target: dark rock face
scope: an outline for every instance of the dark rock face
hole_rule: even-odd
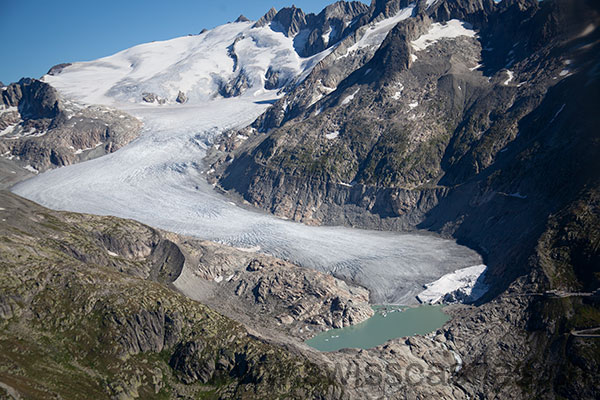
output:
[[[249,22],[250,20],[246,17],[244,15],[240,15],[234,22],[238,23],[241,22]]]
[[[180,378],[184,383],[189,384],[198,381],[205,383],[209,382],[213,377],[216,369],[216,365],[214,359],[207,357],[202,353],[206,346],[201,340],[198,340],[180,345],[175,351],[169,363],[172,368],[179,373]]]
[[[265,89],[270,90],[278,89],[282,87],[284,82],[281,82],[279,76],[279,72],[275,70],[274,70],[270,67],[267,71],[265,77]]]
[[[152,93],[144,92],[146,93],[142,93],[142,100],[149,103],[153,103],[157,101],[158,98],[156,94]]]
[[[114,324],[119,332],[118,343],[124,354],[122,355],[135,355],[148,352],[159,353],[165,349],[172,348],[181,338],[182,334],[183,320],[181,316],[176,313],[168,315],[162,310],[141,310],[138,314],[124,318],[116,316],[111,319],[110,323]]]
[[[18,107],[20,113],[23,118],[34,120],[55,118],[59,112],[59,104],[57,91],[49,85],[37,80],[24,78],[17,83],[14,83],[5,88],[2,92],[2,102],[5,106],[14,107]]]
[[[50,69],[47,73],[49,75],[56,75],[60,74],[63,70],[73,64],[69,63],[62,63],[57,65],[56,65],[51,68]]]
[[[290,8],[284,8],[277,13],[270,22],[271,22],[271,28],[276,31],[280,31],[289,37],[294,37],[299,33],[301,28],[306,24],[306,14],[302,10],[293,6]]]
[[[185,256],[176,244],[168,240],[161,240],[151,254],[153,267],[151,271],[150,278],[159,282],[170,283],[176,280],[181,273],[185,262]]]
[[[369,9],[362,3],[354,1],[351,2],[339,1],[328,6],[316,16],[309,15],[307,26],[307,39],[305,44],[300,49],[299,55],[308,56],[316,54],[337,43],[360,25],[356,23],[358,19],[366,15]]]
[[[179,91],[176,100],[176,102],[181,104],[186,103],[188,99],[185,93],[181,91]]]
[[[222,83],[219,88],[219,94],[226,98],[239,96],[244,93],[246,89],[251,86],[248,75],[242,67],[237,76],[231,81]]]

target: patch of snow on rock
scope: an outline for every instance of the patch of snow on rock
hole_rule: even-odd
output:
[[[354,99],[356,94],[360,91],[360,88],[357,88],[354,93],[348,96],[343,100],[341,104],[343,105],[347,105],[348,104]]]
[[[521,199],[525,199],[528,197],[525,195],[523,195],[518,192],[513,193],[509,194],[508,195],[508,196],[517,198]]]
[[[564,109],[566,105],[567,104],[563,104],[560,108],[555,114],[549,123],[550,124],[554,122],[554,121],[558,116]]]
[[[329,133],[325,135],[326,139],[331,140],[332,140],[338,137],[339,135],[339,131],[335,131],[330,133]]]
[[[248,247],[236,247],[236,249],[244,252],[251,253],[255,253],[260,251],[261,249],[261,247],[257,245],[258,246]]]
[[[457,364],[455,368],[455,373],[457,373],[462,369],[463,363],[462,359],[458,353],[456,351],[450,350]]]
[[[505,85],[507,85],[513,80],[514,76],[514,73],[512,71],[508,70],[506,71],[508,76],[506,80],[502,83]]]
[[[422,35],[417,39],[411,42],[412,47],[417,51],[425,50],[426,48],[442,39],[453,39],[461,36],[476,37],[477,33],[473,30],[471,25],[457,19],[453,19],[448,21],[446,25],[439,23],[433,23],[427,33]]]
[[[381,45],[388,34],[398,23],[412,16],[416,5],[412,4],[401,10],[393,17],[382,20],[371,24],[366,30],[360,40],[348,49],[346,55],[363,48],[372,46],[377,48]]]
[[[73,152],[77,155],[81,154],[86,151],[92,150],[102,145],[104,143],[100,142],[95,145],[95,146],[87,148],[82,149],[78,149]],[[72,149],[74,148],[72,146],[68,146]]]
[[[37,174],[40,172],[37,169],[30,165],[28,165],[23,168],[33,173]]]
[[[2,136],[7,135],[12,133],[16,127],[16,125],[11,125],[7,127],[4,130],[0,131],[0,136]]]
[[[417,299],[422,303],[434,304],[443,302],[447,303],[460,302],[471,302],[480,298],[487,291],[488,286],[483,283],[483,280],[487,266],[482,264],[458,270],[452,273],[444,275],[439,279],[431,283],[425,285],[426,290],[417,295]]]

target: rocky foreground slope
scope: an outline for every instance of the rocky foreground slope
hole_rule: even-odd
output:
[[[329,371],[302,356],[251,337],[243,326],[172,290],[167,285],[178,277],[188,260],[183,252],[188,248],[234,265],[237,258],[216,245],[189,239],[181,247],[169,239],[185,239],[158,231],[133,221],[50,211],[6,192],[0,192],[0,366],[0,395],[13,394],[27,399],[68,398],[261,398],[331,398],[341,396],[341,390]],[[319,302],[337,301],[342,308],[351,300],[339,301],[338,293],[334,289],[317,297]],[[327,278],[317,273],[309,274],[307,286],[319,289],[320,281],[327,282]],[[262,300],[274,304],[278,299],[271,293],[264,293]],[[266,257],[260,257],[250,265],[268,264]],[[295,267],[279,264],[280,273]],[[287,301],[279,309],[294,308]],[[364,298],[354,298],[359,309]],[[215,262],[212,267],[219,268],[223,263]],[[331,306],[331,319],[337,315]]]

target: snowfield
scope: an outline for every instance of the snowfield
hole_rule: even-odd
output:
[[[400,10],[394,17],[383,19],[377,22],[372,22],[365,30],[361,39],[348,49],[347,54],[351,53],[366,47],[379,47],[385,39],[389,32],[400,22],[413,16],[415,7],[415,4],[410,4],[409,6]]]
[[[455,19],[451,19],[446,24],[436,23],[432,23],[428,32],[422,35],[417,39],[410,43],[415,51],[422,51],[434,44],[443,39],[453,39],[461,36],[472,37],[477,37],[477,32],[473,30],[471,25],[465,22]]]
[[[426,290],[418,294],[417,298],[421,303],[435,304],[443,302],[449,303],[456,302],[472,302],[477,300],[486,293],[488,289],[487,285],[483,283],[486,269],[486,265],[476,265],[474,266],[458,270],[444,276],[434,282],[425,285]]]
[[[138,139],[116,152],[97,159],[43,173],[14,187],[14,193],[55,209],[131,218],[153,226],[287,259],[304,266],[328,272],[363,285],[371,290],[373,302],[412,304],[424,285],[456,270],[481,263],[480,255],[451,241],[428,235],[369,231],[340,227],[311,227],[236,206],[206,183],[202,159],[215,136],[227,129],[245,126],[266,110],[278,94],[264,89],[264,76],[268,68],[275,68],[294,77],[303,77],[325,52],[310,59],[302,59],[294,52],[292,40],[267,28],[252,29],[250,23],[232,23],[201,35],[142,45],[96,61],[73,64],[54,76],[46,76],[44,80],[57,88],[62,95],[72,101],[107,105],[118,108],[141,119],[145,125],[142,134]],[[250,78],[250,85],[243,95],[226,99],[215,95],[218,81],[234,76],[234,60],[227,54],[232,45],[236,50],[238,67],[244,69]],[[141,93],[150,91],[168,100],[166,105],[141,103]],[[190,100],[185,104],[175,104],[173,98],[183,90]]]
[[[76,63],[66,68],[59,75],[45,75],[44,81],[53,85],[66,95],[88,104],[140,103],[144,93],[153,93],[170,103],[175,103],[179,91],[185,93],[190,103],[199,103],[212,99],[217,95],[220,85],[235,78],[241,73],[246,76],[258,96],[264,86],[265,75],[269,67],[279,72],[281,80],[285,81],[298,77],[307,72],[331,51],[326,51],[309,58],[301,58],[294,49],[293,39],[272,30],[268,27],[252,28],[253,22],[240,22],[223,25],[199,35],[189,36],[139,45],[110,56],[93,61]]]

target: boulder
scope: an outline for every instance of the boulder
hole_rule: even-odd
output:
[[[156,94],[148,92],[144,92],[143,94],[142,92],[142,99],[144,102],[151,103],[157,102],[158,98],[158,97]]]
[[[176,100],[176,102],[181,104],[186,103],[188,99],[185,93],[181,91],[179,91]]]

